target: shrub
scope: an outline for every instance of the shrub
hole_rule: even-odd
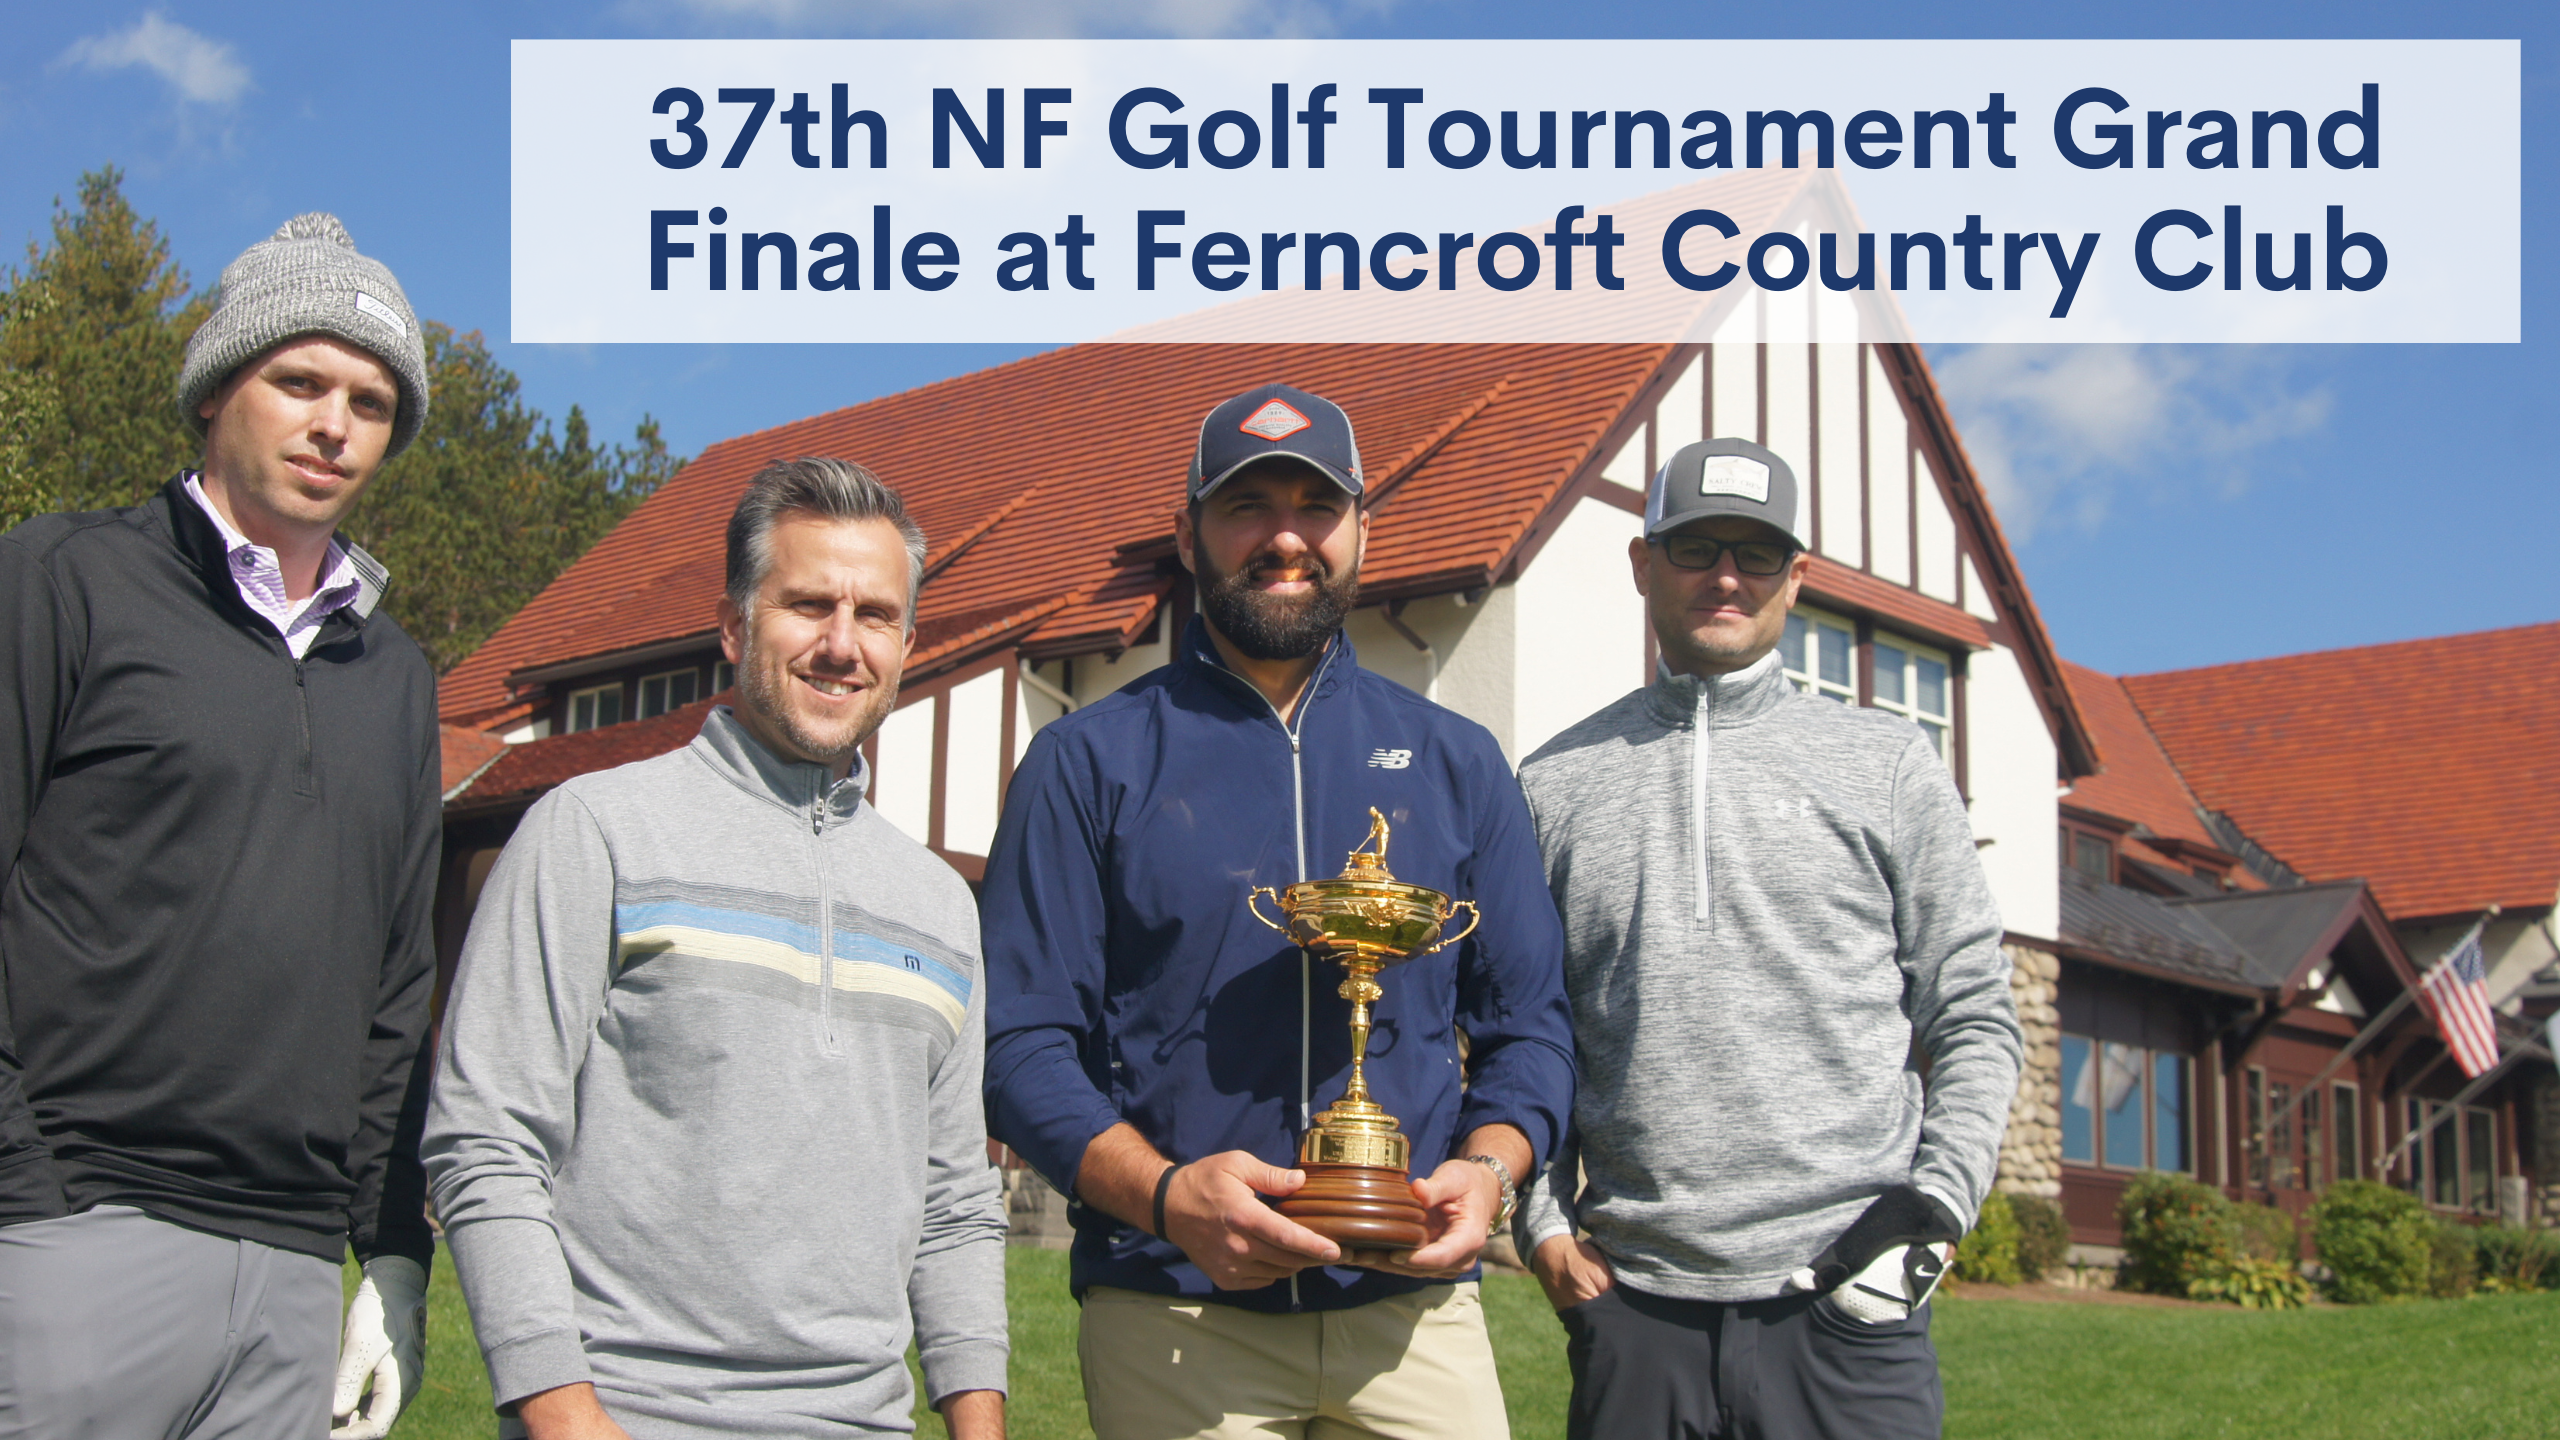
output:
[[[2330,1297],[2345,1303],[2373,1303],[2425,1294],[2429,1288],[2434,1258],[2434,1224],[2418,1198],[2377,1181],[2353,1180],[2332,1185],[2310,1212],[2314,1243],[2322,1262],[2333,1272]]]
[[[2244,1255],[2231,1260],[2217,1272],[2192,1280],[2187,1290],[2190,1299],[2232,1302],[2251,1309],[2290,1309],[2307,1305],[2312,1287],[2300,1272],[2299,1262]]]
[[[2117,1214],[2125,1253],[2118,1284],[2128,1289],[2185,1297],[2194,1281],[2222,1274],[2240,1254],[2239,1229],[2231,1202],[2217,1190],[2183,1176],[2145,1170],[2130,1181],[2119,1202]]]
[[[2436,1298],[2455,1299],[2469,1296],[2477,1286],[2480,1269],[2474,1228],[2461,1222],[2438,1218],[2430,1239],[2427,1293]]]
[[[2474,1232],[2481,1290],[2493,1293],[2529,1293],[2542,1290],[2551,1282],[2560,1281],[2560,1237],[2550,1231],[2522,1229],[2503,1226],[2485,1226]]]
[[[2013,1213],[2011,1197],[1996,1190],[1985,1198],[1974,1228],[1959,1241],[1953,1266],[1955,1278],[1976,1283],[2015,1284],[2022,1282],[2019,1260],[2020,1227]]]
[[[2293,1216],[2277,1207],[2252,1203],[2239,1203],[2232,1208],[2238,1253],[2243,1257],[2280,1262],[2288,1267],[2298,1267],[2300,1259],[2300,1231]]]
[[[2058,1271],[2065,1265],[2071,1243],[2068,1226],[2060,1207],[2052,1201],[2033,1196],[2013,1195],[2008,1197],[2010,1208],[2019,1228],[2018,1267],[2023,1279],[2033,1282]]]

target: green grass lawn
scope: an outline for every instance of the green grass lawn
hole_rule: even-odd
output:
[[[2560,1293],[2366,1308],[2326,1307],[2288,1313],[1955,1299],[1940,1302],[1934,1326],[1948,1398],[1947,1434],[1957,1440],[2045,1440],[2049,1437],[2380,1437],[2437,1440],[2560,1435]],[[1087,1436],[1075,1356],[1075,1307],[1066,1292],[1064,1253],[1016,1248],[1008,1252],[1012,1321],[1010,1433],[1021,1440],[1063,1440]],[[1562,1435],[1567,1390],[1562,1331],[1529,1279],[1495,1274],[1484,1284],[1486,1305],[1514,1434],[1524,1440]],[[494,1433],[485,1378],[449,1264],[440,1255],[431,1286],[429,1378],[394,1433],[398,1440],[485,1440]],[[942,1437],[939,1419],[918,1407],[919,1435]]]

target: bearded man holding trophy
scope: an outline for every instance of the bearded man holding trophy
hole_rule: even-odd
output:
[[[1072,1200],[1072,1286],[1083,1307],[1078,1345],[1090,1419],[1100,1440],[1187,1437],[1504,1437],[1508,1422],[1472,1277],[1489,1232],[1509,1217],[1517,1181],[1545,1162],[1573,1105],[1574,1069],[1557,922],[1524,801],[1497,744],[1486,730],[1360,667],[1345,631],[1369,524],[1351,420],[1330,401],[1284,385],[1263,385],[1219,404],[1201,424],[1176,538],[1201,600],[1168,665],[1041,729],[1015,772],[980,897],[989,991],[986,1091],[989,1128]]]

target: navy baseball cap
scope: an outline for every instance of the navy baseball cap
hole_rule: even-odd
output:
[[[1644,535],[1649,541],[1702,517],[1731,515],[1762,521],[1782,531],[1801,550],[1810,550],[1799,485],[1789,465],[1772,451],[1747,440],[1718,437],[1682,446],[1655,474],[1647,494]]]
[[[1277,457],[1296,459],[1321,471],[1356,500],[1364,493],[1362,471],[1352,424],[1339,405],[1287,385],[1271,383],[1241,393],[1212,409],[1202,422],[1188,478],[1187,499],[1199,502],[1238,471],[1256,461]]]

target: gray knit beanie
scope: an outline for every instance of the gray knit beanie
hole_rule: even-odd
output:
[[[271,237],[244,250],[223,272],[209,316],[190,338],[177,387],[177,400],[186,423],[201,438],[209,427],[198,408],[237,368],[285,341],[305,335],[328,335],[372,353],[394,374],[401,394],[385,460],[400,454],[419,434],[428,409],[428,385],[421,329],[401,288],[386,266],[359,253],[343,224],[330,213],[312,212],[292,218]]]

